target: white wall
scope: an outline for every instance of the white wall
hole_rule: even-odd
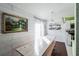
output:
[[[34,25],[35,19],[34,21],[33,15],[29,14],[29,13],[24,11],[24,10],[17,8],[15,7],[17,6],[13,6],[9,4],[0,4],[0,30],[1,32],[1,19],[2,21],[1,16],[2,12],[6,12],[11,14],[23,17],[28,18],[28,32],[24,32],[12,33],[3,34],[0,32],[0,55],[3,55],[9,51],[13,48],[18,47],[16,46],[26,43],[30,42],[29,43],[34,40]]]

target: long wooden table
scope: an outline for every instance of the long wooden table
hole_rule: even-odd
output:
[[[56,41],[53,41],[46,50],[43,55],[44,56],[51,56],[53,50],[56,43]]]

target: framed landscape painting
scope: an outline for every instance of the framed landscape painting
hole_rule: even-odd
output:
[[[13,15],[6,13],[2,13],[2,33],[12,33],[19,32],[28,31],[28,19],[26,18],[21,17]]]

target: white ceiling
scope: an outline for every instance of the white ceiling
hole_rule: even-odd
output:
[[[66,14],[67,17],[67,14],[73,15],[74,14],[74,4],[73,3],[20,3],[19,4],[17,3],[16,4],[14,3],[13,5],[17,7],[24,9],[26,11],[38,17],[45,19],[49,18],[50,15],[51,15],[51,11],[53,14],[57,14],[60,15],[61,13],[64,13],[64,15]],[[60,13],[60,14],[57,13]],[[68,12],[68,13],[67,13]]]

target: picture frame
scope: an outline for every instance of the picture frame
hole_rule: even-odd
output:
[[[28,31],[28,19],[23,17],[13,15],[6,13],[2,13],[2,21],[1,19],[2,23],[2,33],[10,33],[21,32]]]

